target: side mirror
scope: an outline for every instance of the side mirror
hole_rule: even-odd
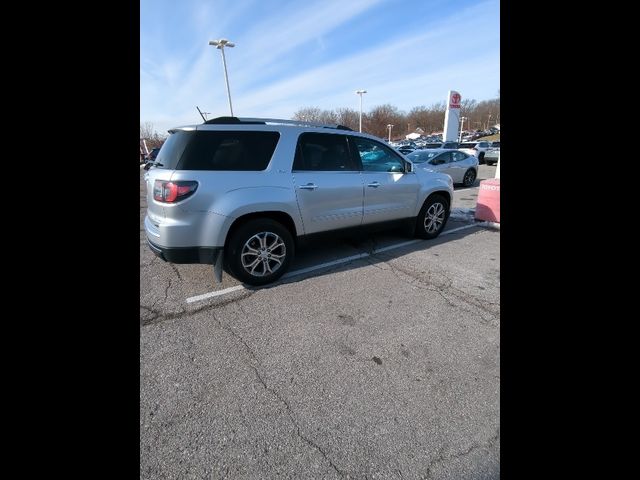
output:
[[[411,173],[414,171],[414,167],[412,163],[411,162],[407,162],[405,168],[405,173]]]
[[[147,171],[151,168],[152,164],[153,163],[149,162],[144,165],[144,170]]]

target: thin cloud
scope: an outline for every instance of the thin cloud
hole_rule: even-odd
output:
[[[367,38],[367,48],[331,50],[339,40],[354,29],[366,27],[367,14],[375,10],[376,14],[390,5],[382,0],[342,2],[322,2],[283,9],[269,9],[261,2],[245,4],[230,11],[200,2],[192,6],[192,12],[198,19],[190,36],[198,39],[199,45],[188,48],[184,59],[176,49],[163,57],[160,50],[143,55],[141,42],[141,121],[151,121],[162,129],[200,121],[195,105],[216,115],[229,114],[220,52],[208,45],[208,40],[221,37],[210,32],[222,32],[238,46],[227,51],[227,61],[234,113],[240,116],[291,117],[297,109],[307,106],[318,106],[322,108],[357,107],[355,89],[365,88],[370,92],[364,96],[365,109],[387,102],[404,109],[444,100],[448,88],[459,89],[465,98],[485,99],[493,97],[499,89],[499,30],[498,1],[471,4],[447,16],[441,16],[423,28],[404,29],[396,28]],[[319,59],[306,60],[311,50]],[[240,24],[248,29],[234,31]]]

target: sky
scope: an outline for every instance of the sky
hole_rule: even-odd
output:
[[[196,105],[210,118],[230,115],[221,52],[207,42],[224,38],[236,44],[234,48],[224,48],[234,116],[290,119],[300,108],[313,107],[330,110],[346,107],[359,111],[361,97],[354,92],[360,89],[368,90],[362,97],[363,113],[378,105],[390,104],[406,112],[414,107],[446,101],[449,89],[459,91],[463,99],[487,100],[500,96],[500,49],[499,0],[140,0],[140,123],[150,122],[157,131],[164,133],[172,127],[203,122]]]

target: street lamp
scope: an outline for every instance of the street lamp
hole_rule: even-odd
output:
[[[209,41],[209,45],[213,45],[221,51],[222,57],[225,76],[225,81],[227,92],[230,111],[232,117],[234,116],[233,112],[231,99],[228,79],[226,62],[224,50],[225,47],[233,47],[236,45],[226,39],[217,40]]]
[[[368,92],[365,90],[356,90],[358,91],[354,92],[360,96],[360,107],[359,126],[359,131],[362,132],[362,95]]]
[[[461,116],[461,123],[459,137],[459,144],[462,140],[462,134],[464,122],[464,120],[468,119],[468,118],[463,116],[462,118]]]
[[[391,131],[394,125],[392,124],[388,124],[387,127],[389,130],[388,142],[390,143],[391,141]]]

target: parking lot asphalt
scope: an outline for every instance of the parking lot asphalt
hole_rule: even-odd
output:
[[[264,288],[244,287],[226,274],[221,285],[215,285],[210,265],[170,265],[156,258],[146,247],[143,224],[146,201],[141,169],[140,300],[140,478],[414,478],[499,478],[500,442],[499,407],[500,369],[500,231],[476,226],[467,211],[475,207],[478,188],[456,189],[453,207],[462,213],[449,221],[448,234],[429,241],[414,241],[398,232],[312,245],[300,251],[292,270],[305,272]],[[496,168],[481,165],[479,179],[492,178]],[[190,303],[186,300],[211,291],[226,293]],[[318,269],[314,266],[358,256],[353,260]]]

